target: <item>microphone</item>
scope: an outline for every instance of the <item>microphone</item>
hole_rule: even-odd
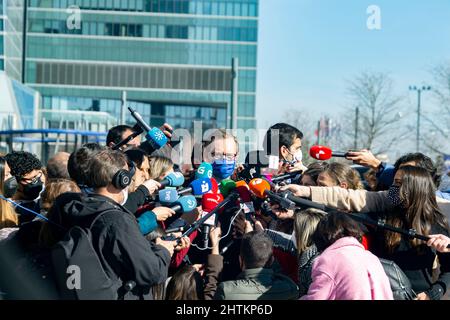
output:
[[[163,188],[168,186],[171,187],[178,187],[183,185],[185,181],[183,174],[180,172],[172,172],[163,179],[160,183]]]
[[[168,139],[160,129],[155,127],[151,128],[143,119],[141,115],[130,107],[128,107],[132,117],[136,120],[138,124],[143,130],[147,132],[146,137],[147,140],[150,144],[153,149],[159,149],[165,145],[166,145]]]
[[[204,216],[200,219],[191,224],[187,230],[183,233],[182,237],[187,236],[191,234],[201,226],[209,217],[218,212],[230,203],[234,202],[238,199],[238,194],[236,193],[230,193],[221,203],[210,212]]]
[[[204,178],[212,179],[213,171],[212,166],[210,163],[204,162],[200,164],[200,165],[195,173],[195,179]]]
[[[214,210],[219,204],[219,203],[223,201],[223,197],[221,194],[217,194],[205,193],[202,198],[202,217],[206,216],[206,215]],[[209,240],[209,234],[211,226],[216,226],[216,214],[212,214],[207,220],[205,220],[202,226],[202,232],[203,248],[207,248]]]
[[[175,202],[180,198],[176,189],[168,188],[167,188],[159,191],[158,196],[159,202],[164,205],[169,205]]]
[[[191,182],[188,188],[183,189],[179,191],[178,192],[179,195],[183,195],[183,194],[191,192],[192,194],[196,196],[198,195],[202,195],[210,191],[212,187],[211,180],[207,178],[200,178],[202,179],[197,179]]]
[[[251,195],[249,186],[248,185],[245,181],[241,180],[241,181],[236,182],[236,190],[238,193],[242,202],[243,202],[243,206],[242,207],[246,215],[246,219],[253,225],[253,221],[251,218],[252,215],[254,215],[255,211]]]
[[[312,158],[323,161],[328,160],[332,157],[346,157],[348,152],[334,152],[328,147],[317,145],[310,147],[310,151],[309,153]]]
[[[236,187],[236,182],[230,179],[225,179],[227,180],[222,180],[219,185],[219,189],[221,194],[225,197],[229,195],[231,191],[235,189]]]
[[[268,198],[277,203],[282,207],[286,209],[292,209],[296,206],[294,202],[276,193],[271,191],[271,188],[269,182],[261,178],[257,178],[250,181],[249,186],[250,190],[254,193],[256,197],[263,199]]]
[[[218,184],[216,179],[212,177],[210,180],[211,180],[211,184],[212,186],[210,191],[208,192],[215,194],[219,193],[219,184]]]
[[[293,172],[291,173],[283,174],[278,176],[272,177],[271,180],[272,183],[277,184],[285,181],[289,184],[292,183],[293,180],[300,180],[301,174],[297,172]]]
[[[180,212],[184,213],[189,212],[193,210],[197,207],[197,201],[194,196],[190,195],[180,197],[170,209],[174,210],[176,212]]]
[[[289,200],[296,204],[296,206],[300,207],[301,208],[313,208],[318,209],[323,211],[327,211],[329,209],[325,205],[314,202],[300,197],[295,196],[290,192],[286,192],[279,194],[284,198]]]

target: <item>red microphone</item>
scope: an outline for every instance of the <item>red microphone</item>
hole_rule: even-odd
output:
[[[317,145],[310,147],[310,151],[309,153],[312,158],[323,161],[328,160],[332,157],[344,157],[344,159],[347,155],[347,152],[333,152],[331,148],[323,146]]]
[[[242,208],[246,216],[246,218],[249,222],[253,224],[253,219],[252,221],[251,216],[255,214],[255,211],[249,186],[248,185],[245,181],[241,180],[236,182],[236,191],[239,193],[240,199],[243,203]]]
[[[203,217],[215,209],[224,199],[222,195],[217,193],[215,194],[209,193],[205,193],[202,197],[202,217]],[[203,245],[204,249],[208,247],[209,236],[209,232],[211,227],[216,225],[216,215],[214,214],[206,220],[203,224],[202,233]]]
[[[210,179],[211,183],[212,186],[210,191],[208,192],[211,194],[217,194],[219,191],[219,186],[215,178],[211,177]]]

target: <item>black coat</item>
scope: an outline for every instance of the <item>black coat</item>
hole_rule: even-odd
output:
[[[91,228],[93,245],[107,275],[113,279],[118,279],[123,283],[131,280],[136,282],[136,287],[133,291],[133,295],[141,297],[150,297],[149,290],[151,286],[162,283],[166,280],[171,257],[169,252],[164,247],[156,245],[146,240],[140,232],[136,218],[132,213],[109,198],[99,195],[84,196],[80,194],[67,193],[57,198],[52,210],[58,211],[52,213],[52,217],[59,216],[61,225],[67,228],[77,225],[82,226],[89,226],[97,215],[108,210],[95,223]]]

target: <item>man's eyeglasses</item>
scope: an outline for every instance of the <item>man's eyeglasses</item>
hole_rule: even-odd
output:
[[[35,184],[38,180],[39,179],[42,177],[43,173],[41,172],[39,173],[34,177],[32,178],[20,178],[20,182],[26,184]]]
[[[226,154],[216,153],[212,153],[212,156],[214,160],[226,160],[231,161],[236,160],[237,155],[235,154]]]

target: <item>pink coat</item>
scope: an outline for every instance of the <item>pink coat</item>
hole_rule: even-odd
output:
[[[367,250],[353,237],[345,237],[338,240],[317,257],[313,264],[312,271],[312,281],[307,295],[300,298],[303,300],[393,300],[393,295],[390,286],[389,280],[378,258]]]

